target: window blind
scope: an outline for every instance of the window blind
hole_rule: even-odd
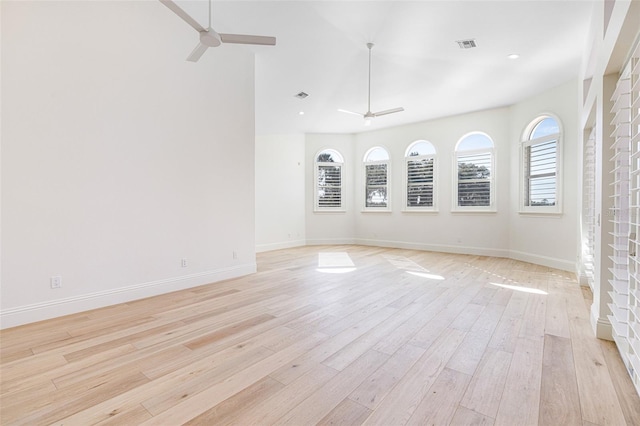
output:
[[[387,207],[388,201],[387,181],[388,171],[387,164],[368,164],[365,166],[366,192],[366,198],[365,207]]]
[[[331,208],[338,208],[342,206],[342,180],[341,165],[327,165],[319,164],[318,167],[317,185],[318,191],[318,207]]]
[[[434,162],[433,158],[414,159],[407,160],[407,207],[433,207]]]
[[[554,139],[531,144],[525,147],[525,169],[527,172],[525,182],[526,187],[525,192],[526,196],[525,205],[530,206],[554,206],[556,199],[556,170],[557,148],[557,140]]]
[[[491,153],[488,152],[465,155],[457,155],[458,179],[458,206],[490,206],[491,202]]]

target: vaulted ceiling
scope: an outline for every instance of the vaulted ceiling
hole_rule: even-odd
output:
[[[509,1],[264,1],[213,1],[213,26],[218,32],[269,35],[277,37],[277,47],[245,47],[224,44],[221,48],[247,48],[256,52],[256,133],[261,134],[315,133],[354,133],[513,104],[578,76],[585,47],[591,41],[589,31],[595,3],[589,0]],[[365,127],[363,118],[337,111],[343,109],[365,113],[367,109],[368,71],[368,42],[372,42],[371,111],[403,107],[406,111],[375,118],[370,127]],[[206,1],[178,2],[198,21],[206,24],[208,7]],[[474,39],[478,47],[461,49],[456,41]],[[198,40],[194,31],[193,42],[184,46],[185,58]],[[201,61],[215,61],[215,49],[202,56]],[[304,100],[294,97],[299,91],[309,94]],[[185,32],[194,30],[182,22]],[[507,58],[511,54],[519,54],[517,59]]]

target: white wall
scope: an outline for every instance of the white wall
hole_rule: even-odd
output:
[[[350,243],[508,257],[575,272],[578,243],[578,141],[578,82],[572,81],[513,106],[352,135],[306,135],[306,235],[308,244]],[[562,186],[563,194],[563,213],[558,215],[525,215],[519,213],[519,147],[524,128],[541,113],[553,113],[563,126]],[[451,212],[454,177],[453,157],[455,146],[461,137],[472,131],[485,132],[495,143],[496,169],[494,173],[497,211],[489,213],[470,213]],[[404,195],[404,152],[411,143],[421,138],[430,141],[437,149],[437,212],[421,213],[403,211]],[[346,213],[315,213],[313,202],[314,181],[313,166],[316,153],[325,148],[334,148],[344,155],[347,187]],[[383,146],[389,151],[391,158],[391,212],[363,212],[364,190],[362,159],[367,150],[375,146]]]
[[[305,165],[307,164],[305,156],[305,135],[272,135],[270,136],[257,136],[255,149],[256,165],[255,177],[256,205],[256,251],[263,251],[305,245]]]
[[[254,59],[251,53],[230,45],[206,53],[197,65],[184,61],[197,39],[195,32],[159,2],[1,2],[2,10],[2,242],[1,309],[2,328],[14,325],[201,284],[255,271],[254,166]],[[62,276],[62,289],[50,289],[50,276]],[[188,259],[188,267],[181,268],[181,258]]]
[[[353,135],[346,134],[307,134],[305,142],[306,151],[305,156],[307,162],[305,185],[305,207],[306,215],[305,219],[307,244],[334,244],[351,243],[355,242],[354,211],[355,207],[354,196],[354,174],[358,167],[354,157],[355,139]],[[314,212],[314,193],[315,189],[314,162],[316,155],[321,151],[328,148],[335,149],[344,157],[343,176],[345,212]]]
[[[504,226],[508,216],[509,141],[507,136],[508,109],[503,108],[456,116],[377,131],[363,133],[356,135],[355,218],[358,243],[463,253],[473,253],[500,256],[508,255],[508,227]],[[495,171],[497,213],[452,213],[454,174],[454,152],[457,142],[466,134],[475,131],[483,132],[489,135],[495,143],[496,166]],[[405,172],[404,157],[407,147],[416,140],[427,140],[433,144],[437,152],[435,176],[437,189],[436,198],[437,213],[403,212],[405,197]],[[383,146],[389,151],[391,158],[391,213],[363,212],[364,200],[364,180],[362,161],[366,151],[375,146]]]
[[[578,138],[579,127],[579,108],[578,81],[574,80],[511,107],[509,119],[509,137],[512,142],[511,161],[512,167],[510,177],[511,184],[510,201],[510,238],[509,247],[513,258],[576,272],[576,263],[578,259],[577,241],[579,240],[578,225],[580,211],[578,199],[581,189],[578,180],[580,172],[578,165],[580,153]],[[519,213],[519,165],[520,161],[518,143],[522,138],[525,129],[533,119],[544,113],[552,113],[558,118],[562,127],[562,165],[561,169],[562,215],[548,215],[524,214]]]

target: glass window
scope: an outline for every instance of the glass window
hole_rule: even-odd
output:
[[[455,152],[455,168],[456,172],[454,190],[456,194],[454,201],[454,210],[475,210],[486,211],[494,209],[494,163],[494,144],[490,137],[483,133],[476,132],[465,135],[458,143]]]
[[[343,170],[344,160],[340,153],[334,150],[328,149],[322,151],[316,156],[315,167],[315,180],[316,184],[315,197],[315,205],[316,211],[337,211],[344,210],[343,201]]]
[[[375,147],[366,152],[364,159],[365,183],[365,210],[370,211],[389,211],[389,188],[388,181],[390,161],[388,152],[383,147]]]
[[[521,210],[527,212],[560,212],[559,186],[560,146],[560,127],[557,120],[549,116],[541,116],[532,121],[528,127],[522,145],[521,153],[522,169]]]
[[[430,211],[434,211],[436,206],[435,175],[435,169],[436,151],[434,146],[428,141],[421,140],[413,143],[407,148],[405,155],[406,177],[406,202],[405,207],[407,211],[417,210]]]

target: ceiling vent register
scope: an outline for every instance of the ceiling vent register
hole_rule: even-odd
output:
[[[468,49],[477,47],[477,43],[476,43],[475,39],[469,39],[465,40],[458,40],[457,42],[460,48],[463,49]]]

